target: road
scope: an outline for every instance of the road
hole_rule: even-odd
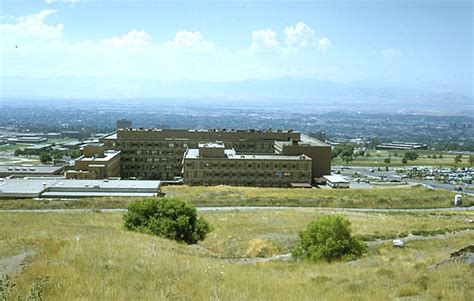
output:
[[[228,207],[197,207],[198,212],[214,212],[243,211],[275,210],[314,210],[344,212],[381,213],[422,212],[457,211],[474,211],[474,206],[468,207],[431,208],[408,209],[400,208],[385,209],[379,208],[375,209],[369,208],[342,208],[320,207],[296,207],[284,206],[280,207],[274,206],[230,206]],[[128,209],[14,209],[10,210],[0,210],[0,212],[24,212],[28,213],[32,212],[37,213],[46,213],[53,212],[57,213],[66,212],[91,212],[95,211],[106,212],[126,212]]]

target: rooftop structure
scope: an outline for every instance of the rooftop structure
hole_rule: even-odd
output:
[[[427,145],[425,144],[410,142],[406,142],[394,141],[390,143],[382,143],[376,146],[376,149],[389,149],[406,150],[425,149],[427,148]]]
[[[66,178],[83,179],[100,179],[116,177],[120,177],[120,151],[110,150],[106,150],[104,144],[100,143],[85,144],[81,150],[83,155],[75,160],[74,170],[65,171]]]
[[[16,177],[39,176],[48,176],[61,175],[65,167],[59,166],[38,165],[32,166],[33,165],[28,166],[14,165],[0,165],[0,178],[12,176]]]
[[[325,175],[323,178],[327,181],[327,185],[333,188],[349,188],[349,180],[343,176],[339,175],[335,174],[337,175]]]
[[[0,198],[68,198],[91,197],[151,197],[158,196],[160,191],[161,181],[142,181],[120,180],[79,180],[36,178],[25,178],[23,179],[0,179]]]

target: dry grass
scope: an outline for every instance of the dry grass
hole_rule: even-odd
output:
[[[165,186],[161,189],[167,196],[180,198],[190,202],[197,206],[292,206],[315,207],[340,207],[363,208],[423,208],[450,207],[455,193],[443,190],[436,190],[419,187],[384,188],[339,190],[310,189],[268,188],[221,186],[206,187],[181,185],[179,186]],[[60,200],[8,199],[0,199],[0,209],[8,210],[13,209],[102,209],[125,208],[131,203],[141,198],[88,198],[86,199]],[[465,195],[462,203],[467,206],[474,205],[474,197]]]
[[[430,271],[428,266],[449,257],[449,253],[464,246],[474,239],[472,231],[455,237],[439,240],[411,242],[403,249],[394,249],[388,245],[372,247],[366,257],[355,262],[320,263],[316,264],[273,262],[250,265],[244,265],[213,257],[199,247],[182,245],[147,235],[123,230],[121,213],[82,213],[0,213],[0,247],[10,249],[36,250],[36,255],[30,261],[22,274],[15,276],[11,281],[17,285],[10,297],[27,296],[36,282],[36,291],[41,290],[46,300],[165,300],[169,299],[192,300],[311,300],[318,298],[328,300],[390,300],[401,297],[413,297],[419,300],[473,300],[473,268],[462,264],[447,264]],[[277,244],[273,236],[288,233],[294,234],[298,228],[318,213],[294,210],[277,213],[269,211],[261,216],[253,212],[235,213],[207,213],[205,217],[214,223],[216,239],[211,237],[202,244],[210,249],[213,241],[230,241],[240,233],[251,241],[258,250],[262,234],[271,242]],[[371,215],[349,215],[356,233],[369,234],[376,229],[394,231],[416,227],[454,226],[461,217],[455,214],[451,216]],[[39,279],[48,279],[43,288],[40,284]],[[240,248],[244,254],[248,248]]]

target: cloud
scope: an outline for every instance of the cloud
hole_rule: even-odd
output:
[[[397,56],[402,54],[402,50],[393,48],[385,48],[387,49],[383,49],[379,52],[384,56]]]
[[[66,3],[73,4],[78,3],[81,1],[79,0],[45,0],[45,3],[49,4],[56,3]]]
[[[265,49],[274,48],[272,49],[279,48],[280,44],[276,39],[276,33],[273,31],[269,29],[265,29],[263,30],[256,30],[252,32],[252,41],[250,47],[251,51],[260,51]]]
[[[284,31],[285,37],[285,41],[288,47],[292,49],[303,48],[311,47],[317,45],[317,40],[315,35],[315,31],[309,27],[309,26],[302,22],[298,22],[295,26],[289,26],[285,27]]]
[[[284,44],[281,44],[276,38],[276,32],[270,29],[258,30],[252,32],[252,41],[250,47],[250,51],[260,51],[267,49],[279,50],[283,53],[288,53],[292,54],[296,53],[301,49],[318,49],[325,52],[331,45],[331,41],[326,37],[319,39],[317,38],[314,30],[303,22],[297,22],[295,26],[286,26],[284,29]]]
[[[171,48],[182,49],[189,49],[202,51],[214,49],[215,45],[211,42],[204,39],[203,35],[198,31],[192,31],[182,30],[177,32],[174,39],[165,43],[166,46]]]
[[[318,43],[318,47],[321,51],[325,51],[332,45],[330,40],[326,37],[319,39]]]
[[[108,38],[103,41],[106,45],[110,45],[122,47],[127,46],[146,46],[150,44],[151,40],[151,36],[147,33],[144,31],[139,30],[135,29],[132,29],[132,30],[125,34],[119,37],[114,37]]]
[[[8,37],[14,39],[26,38],[41,39],[48,39],[46,40],[58,39],[62,37],[64,27],[63,24],[49,25],[44,22],[45,19],[52,14],[56,13],[56,10],[52,9],[45,9],[36,14],[21,17],[17,18],[17,22],[13,24],[0,24],[0,32],[3,37]]]

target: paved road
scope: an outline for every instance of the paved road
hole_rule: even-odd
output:
[[[431,208],[421,209],[408,209],[402,208],[398,209],[396,208],[388,209],[356,208],[343,208],[321,207],[296,207],[284,206],[280,207],[272,206],[231,206],[227,207],[197,207],[198,212],[215,212],[220,211],[224,212],[233,211],[251,211],[274,210],[312,210],[346,212],[388,213],[411,212],[427,212],[450,211],[474,211],[474,206],[468,207]],[[53,212],[57,213],[66,212],[90,212],[99,210],[101,212],[126,212],[128,209],[13,209],[11,210],[0,210],[0,212],[27,212],[44,213]]]

